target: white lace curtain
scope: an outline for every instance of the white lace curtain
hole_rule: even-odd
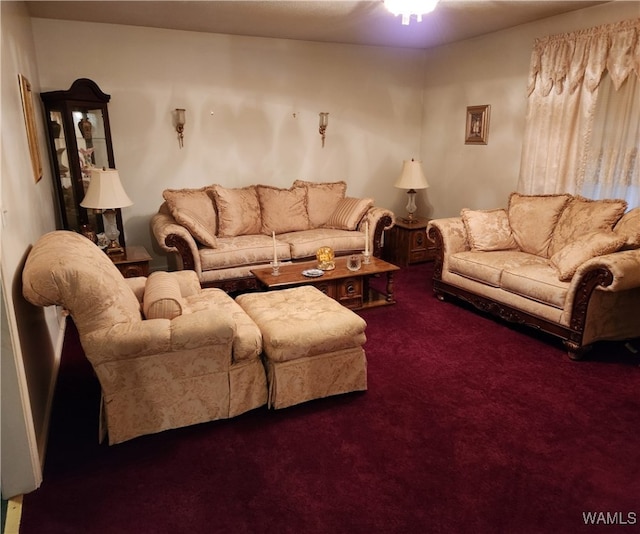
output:
[[[518,190],[527,194],[547,194],[565,192],[597,198],[611,197],[627,198],[631,206],[638,205],[638,192],[640,185],[638,150],[640,143],[640,96],[638,78],[640,74],[640,18],[571,33],[537,39],[532,54],[528,86],[529,98]]]

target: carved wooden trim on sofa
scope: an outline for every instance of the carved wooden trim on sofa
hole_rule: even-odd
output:
[[[195,270],[195,261],[190,248],[187,242],[182,237],[177,234],[168,234],[165,239],[165,244],[169,247],[175,247],[182,261],[182,268],[185,270]]]
[[[605,287],[611,284],[613,280],[613,274],[605,268],[596,269],[588,273],[581,279],[575,295],[569,327],[535,316],[520,310],[442,281],[442,273],[444,258],[443,239],[438,228],[432,227],[428,231],[429,238],[436,244],[436,254],[434,262],[433,291],[440,300],[444,299],[445,294],[459,298],[471,304],[478,309],[507,321],[531,327],[561,338],[570,358],[576,360],[580,359],[589,348],[582,343],[589,301],[593,292],[597,286]]]
[[[373,237],[373,248],[372,253],[374,257],[381,258],[382,254],[382,238],[384,229],[392,225],[392,218],[388,215],[383,215],[379,220],[374,230]]]

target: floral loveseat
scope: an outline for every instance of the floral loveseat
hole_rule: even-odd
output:
[[[577,196],[565,195],[527,196],[512,192],[507,208],[481,211],[463,209],[460,217],[431,220],[426,231],[437,248],[434,276],[434,290],[439,299],[448,294],[464,299],[480,309],[514,322],[529,325],[562,338],[572,359],[579,359],[589,345],[598,340],[624,340],[640,337],[640,207],[626,212],[627,204],[621,200],[594,201]]]
[[[365,238],[368,233],[370,254],[381,256],[382,237],[384,230],[393,227],[395,217],[391,211],[373,205],[373,199],[346,197],[346,182],[318,183],[296,180],[291,188],[286,189],[263,185],[254,185],[242,188],[227,188],[217,184],[197,189],[164,190],[163,194],[164,202],[151,221],[152,230],[161,249],[178,255],[178,268],[195,270],[202,287],[218,287],[231,291],[255,287],[256,283],[250,269],[268,266],[274,257],[274,247],[279,262],[299,261],[314,258],[318,249],[326,246],[332,248],[337,256],[365,250]]]

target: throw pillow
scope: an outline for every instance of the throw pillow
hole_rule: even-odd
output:
[[[233,237],[241,235],[253,235],[261,233],[261,212],[257,192],[255,186],[250,186],[242,188],[227,188],[214,184],[213,188],[218,212],[218,236],[223,237]]]
[[[464,207],[461,211],[461,216],[466,229],[469,242],[472,250],[477,251],[510,250],[519,248],[512,234],[508,216],[506,210],[502,209],[486,210],[471,210]]]
[[[612,230],[614,226],[626,211],[627,205],[626,201],[618,199],[592,200],[577,195],[568,204],[561,215],[554,231],[549,250],[549,258],[567,245],[572,244],[581,235],[598,230]]]
[[[288,232],[306,230],[310,227],[307,209],[307,190],[303,187],[293,187],[289,189],[282,189],[265,185],[257,185],[256,188],[260,205],[262,221],[262,232],[270,236],[274,232],[278,234]]]
[[[345,181],[319,183],[296,180],[293,184],[294,187],[299,186],[307,187],[307,207],[308,215],[311,227],[315,228],[323,226],[336,209],[341,200],[345,197],[347,185]]]
[[[625,238],[610,230],[590,232],[582,235],[553,255],[550,259],[550,263],[555,267],[558,272],[558,278],[562,281],[567,281],[571,279],[579,267],[585,262],[592,258],[618,251],[625,244]]]
[[[640,206],[629,211],[623,215],[614,228],[614,231],[625,238],[625,248],[633,249],[636,248],[640,248]]]
[[[197,241],[208,247],[216,247],[217,216],[215,209],[212,191],[210,187],[204,187],[200,189],[182,189],[178,190],[166,189],[163,193],[163,197],[166,202],[172,216],[178,223],[187,228]]]
[[[371,198],[362,198],[344,197],[338,204],[336,208],[324,225],[325,228],[329,228],[355,231],[359,222],[375,201]]]
[[[562,212],[571,198],[569,194],[553,195],[524,195],[514,192],[509,196],[508,213],[509,221],[514,238],[520,249],[524,252],[547,258],[549,245],[553,235],[554,230]]]
[[[147,279],[143,299],[143,311],[146,319],[167,319],[171,320],[183,313],[183,301],[178,281],[176,277],[167,272],[161,271],[153,272]]]

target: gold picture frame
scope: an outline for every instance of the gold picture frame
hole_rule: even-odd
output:
[[[36,183],[42,178],[43,172],[37,135],[37,131],[34,111],[31,85],[28,79],[21,74],[18,74],[22,103],[31,161],[34,178]]]
[[[485,145],[488,143],[488,139],[490,112],[490,105],[482,105],[480,106],[471,106],[467,107],[465,135],[465,144],[480,144]]]

